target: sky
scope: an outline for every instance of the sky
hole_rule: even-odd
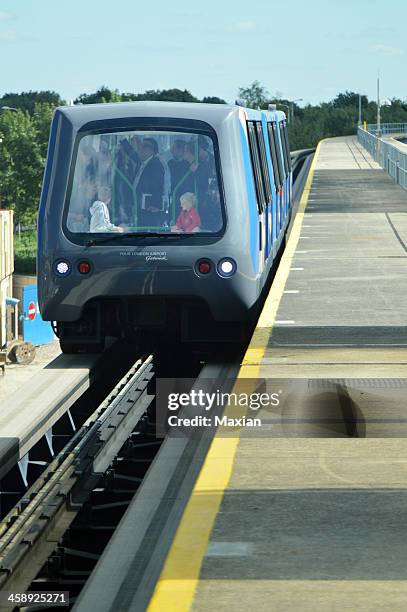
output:
[[[375,99],[377,75],[380,71],[382,98],[407,98],[406,68],[407,56],[407,38],[405,31],[407,16],[407,0],[388,0],[385,4],[380,0],[290,0],[284,3],[273,0],[199,0],[68,0],[61,2],[46,0],[0,0],[0,94],[33,90],[55,90],[67,101],[85,92],[92,93],[102,85],[121,91],[139,93],[149,89],[177,88],[190,90],[196,97],[215,95],[234,103],[239,89],[259,80],[273,96],[277,93],[290,100],[302,98],[303,104],[327,101],[346,90],[356,91]]]

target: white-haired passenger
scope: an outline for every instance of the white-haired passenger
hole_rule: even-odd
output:
[[[201,225],[200,217],[195,207],[196,205],[196,198],[194,193],[190,192],[187,192],[180,196],[181,210],[176,221],[175,225],[171,227],[171,232],[186,232],[184,233],[198,232]]]
[[[91,217],[90,224],[90,233],[116,232],[123,232],[123,228],[115,225],[110,222],[110,213],[109,209],[111,201],[111,189],[105,186],[98,189],[98,199],[94,201],[90,208],[90,213]]]

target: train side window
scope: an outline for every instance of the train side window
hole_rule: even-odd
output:
[[[253,121],[247,122],[249,143],[251,158],[256,190],[259,213],[263,212],[266,202],[265,188],[264,187],[262,174],[259,154],[258,145],[257,143],[255,126]]]
[[[276,191],[279,191],[282,184],[277,159],[277,154],[274,136],[272,123],[268,121],[267,125],[269,141],[269,144],[272,162],[274,178]]]
[[[289,158],[289,154],[287,148],[287,140],[285,128],[285,122],[280,122],[279,127],[280,132],[280,136],[283,152],[283,158],[284,164],[285,174],[288,175],[290,171]]]
[[[259,120],[256,124],[257,136],[257,141],[259,149],[259,154],[260,158],[263,181],[265,189],[266,201],[267,203],[271,201],[271,185],[269,171],[267,162],[265,146],[263,130],[262,124]]]
[[[272,133],[275,147],[279,179],[279,188],[283,187],[284,181],[284,176],[283,161],[281,155],[281,151],[278,138],[277,131],[277,122],[271,122],[272,128]]]
[[[291,172],[292,168],[291,154],[290,149],[288,135],[288,130],[286,122],[284,122],[284,126],[283,133],[286,146],[286,147],[288,162],[289,171]]]

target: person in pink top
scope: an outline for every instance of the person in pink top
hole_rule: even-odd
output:
[[[175,225],[171,227],[171,232],[182,232],[189,233],[194,232],[199,232],[201,224],[200,216],[199,215],[195,208],[195,193],[187,192],[180,197],[181,211],[178,216]]]

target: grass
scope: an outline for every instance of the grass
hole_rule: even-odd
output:
[[[14,234],[14,271],[18,274],[36,274],[36,263],[37,241],[37,233],[34,231],[30,231],[26,232],[23,232],[19,238],[18,234]]]

